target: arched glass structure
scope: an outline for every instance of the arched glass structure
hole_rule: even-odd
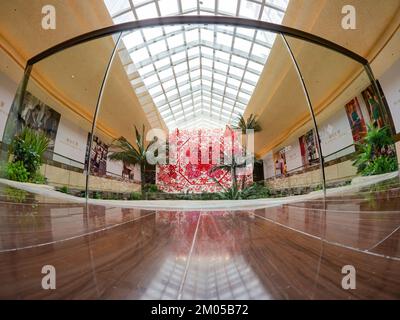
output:
[[[376,106],[376,110],[383,125],[392,123],[368,62],[362,57],[334,43],[301,31],[268,22],[223,16],[173,16],[129,22],[94,31],[69,40],[45,51],[29,60],[8,118],[3,140],[4,145],[10,144],[14,136],[26,125],[46,132],[50,139],[50,145],[42,171],[50,183],[58,187],[65,186],[87,196],[96,197],[100,191],[123,195],[139,188],[137,169],[121,161],[111,161],[107,156],[110,143],[121,136],[132,142],[135,138],[133,126],[168,130],[197,128],[211,129],[237,125],[238,116],[258,115],[262,131],[255,134],[255,153],[264,159],[264,179],[273,189],[288,190],[290,195],[338,185],[354,174],[349,158],[355,151],[355,144],[365,133],[370,111],[367,105],[361,101],[360,94],[367,89]],[[131,12],[121,10],[115,17],[120,17]]]

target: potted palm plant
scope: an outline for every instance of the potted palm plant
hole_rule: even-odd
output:
[[[148,149],[155,141],[155,140],[152,141],[146,146],[144,138],[145,126],[143,125],[141,134],[135,125],[134,127],[135,131],[135,145],[131,144],[126,138],[122,136],[112,142],[111,147],[111,152],[109,156],[108,156],[110,160],[117,161],[122,161],[127,164],[140,165],[141,181],[141,191],[142,199],[146,198],[145,197],[145,171],[148,164],[146,157],[146,153]]]

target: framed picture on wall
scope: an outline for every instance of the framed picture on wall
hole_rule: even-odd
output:
[[[364,138],[367,132],[365,123],[360,107],[359,103],[357,98],[355,97],[345,105],[345,108],[347,116],[351,129],[354,142],[357,142]]]
[[[53,150],[54,146],[61,115],[36,97],[34,95],[27,91],[25,95],[20,109],[18,113],[18,119],[17,132],[22,129],[23,126],[26,126],[36,131],[45,133],[45,135],[50,139],[49,148],[47,149]]]
[[[313,130],[309,130],[308,132],[299,138],[299,141],[302,159],[303,161],[303,165],[306,166],[310,165],[314,163],[318,160],[318,152],[316,146],[315,136]]]
[[[107,171],[107,164],[108,146],[96,136],[94,134],[93,138],[92,147],[90,153],[90,173],[99,176],[105,176]],[[88,137],[87,148],[89,147],[90,137],[90,133],[88,133]]]
[[[383,118],[380,111],[379,104],[379,100],[376,94],[373,89],[372,85],[368,87],[361,93],[365,102],[372,123],[375,127],[379,127],[380,128],[384,126],[384,123]]]

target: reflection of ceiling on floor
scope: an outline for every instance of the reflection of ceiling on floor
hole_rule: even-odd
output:
[[[127,57],[125,49],[130,57],[129,64],[125,64],[125,68],[137,95],[142,101],[143,108],[153,126],[157,125],[157,113],[159,113],[166,124],[171,129],[176,127],[183,128],[195,127],[210,128],[221,127],[229,123],[234,123],[238,115],[243,113],[252,95],[275,39],[274,35],[267,32],[235,27],[207,25],[186,25],[148,28],[128,33],[123,36],[124,51],[120,54]],[[288,4],[288,0],[206,1],[161,0],[157,1],[134,1],[124,0],[116,1],[104,0],[114,23],[118,23],[162,16],[191,14],[235,16],[277,23],[281,23]]]

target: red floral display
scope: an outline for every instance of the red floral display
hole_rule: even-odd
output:
[[[160,190],[171,193],[175,193],[186,192],[190,193],[219,192],[223,191],[221,185],[227,188],[231,186],[231,173],[221,169],[210,172],[217,164],[224,161],[224,155],[232,155],[232,143],[234,153],[237,153],[241,148],[240,140],[231,129],[227,128],[225,130],[221,129],[216,129],[176,130],[169,134],[169,139],[170,143],[174,143],[176,147],[175,159],[169,162],[175,164],[158,165],[156,171],[156,182]],[[245,179],[247,184],[252,181],[252,171],[250,167],[248,170],[241,170],[238,175],[238,179]],[[226,141],[232,141],[225,146]]]

